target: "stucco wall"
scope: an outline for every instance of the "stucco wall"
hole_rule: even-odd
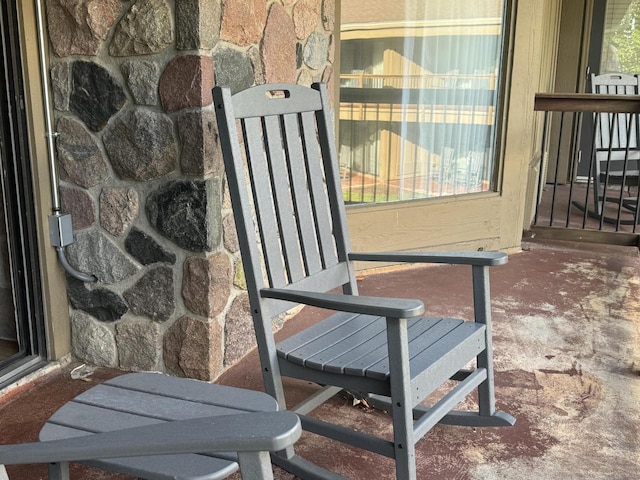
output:
[[[73,215],[76,242],[67,249],[69,261],[77,269],[97,276],[98,282],[90,284],[67,278],[74,355],[87,362],[127,369],[156,370],[208,380],[213,379],[253,347],[253,334],[229,201],[225,194],[224,175],[217,139],[211,94],[213,84],[226,85],[235,91],[266,82],[295,82],[306,85],[319,80],[332,84],[335,10],[334,0],[135,0],[46,0],[46,11],[50,50],[50,73],[55,112],[62,210]]]

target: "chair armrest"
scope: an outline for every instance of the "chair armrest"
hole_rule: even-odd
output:
[[[364,252],[350,253],[348,256],[350,260],[359,261],[403,262],[412,263],[437,263],[454,264],[478,266],[494,266],[506,264],[508,260],[507,254],[500,252],[493,252],[474,251],[470,252],[382,252],[378,253],[372,252]]]
[[[301,436],[301,426],[298,417],[290,411],[274,412],[247,413],[168,422],[65,439],[23,444],[0,446],[0,464],[53,463],[136,456],[191,453],[217,452],[246,452],[277,451],[289,447]]]
[[[262,297],[294,302],[317,307],[340,311],[381,316],[393,318],[408,318],[417,317],[424,313],[424,304],[419,300],[397,298],[377,297],[323,293],[294,290],[266,288],[260,291]]]

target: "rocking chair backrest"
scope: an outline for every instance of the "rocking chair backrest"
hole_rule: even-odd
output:
[[[232,95],[228,89],[218,87],[214,88],[214,99],[226,172],[254,320],[271,321],[272,317],[292,307],[281,301],[260,298],[259,290],[265,287],[284,288],[293,284],[296,289],[324,292],[342,286],[346,293],[356,293],[352,268],[346,257],[349,249],[334,138],[332,117],[325,85],[316,83],[312,89],[296,85],[272,84],[252,88]]]
[[[633,115],[625,113],[605,113],[600,113],[600,119],[596,133],[596,148],[605,152],[610,149],[624,151],[628,147],[632,150],[638,150],[638,126]],[[593,93],[613,95],[637,95],[639,79],[632,75],[616,73],[608,73],[600,75],[592,75],[591,80]]]
[[[611,113],[603,112],[596,115],[594,145],[596,161],[594,165],[594,182],[596,190],[600,188],[601,182],[607,185],[615,183],[622,184],[637,184],[638,171],[640,167],[640,145],[638,141],[640,134],[640,127],[637,114],[627,113]],[[606,73],[599,75],[591,75],[592,93],[615,95],[638,95],[640,79],[636,76],[619,73]],[[593,198],[596,202],[596,211],[601,212],[601,206],[597,195]]]

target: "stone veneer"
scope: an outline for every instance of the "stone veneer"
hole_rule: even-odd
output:
[[[63,212],[72,213],[76,242],[66,249],[71,265],[98,278],[92,285],[68,278],[73,353],[83,361],[101,365],[137,370],[156,370],[207,380],[215,379],[223,370],[244,356],[255,343],[234,225],[228,201],[211,95],[215,83],[231,87],[233,92],[264,82],[331,82],[334,41],[335,0],[45,0],[52,57],[50,71],[55,112]]]

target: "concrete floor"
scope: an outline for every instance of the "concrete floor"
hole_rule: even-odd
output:
[[[640,479],[640,258],[637,248],[527,243],[521,253],[511,255],[508,265],[492,269],[492,289],[494,320],[494,351],[498,407],[518,417],[515,427],[499,429],[437,426],[418,444],[419,479],[465,480],[478,479]],[[58,406],[81,391],[120,372],[101,368],[85,380],[72,380],[68,366],[0,397],[0,443],[34,440],[41,425]],[[470,275],[468,267],[430,266],[365,275],[360,280],[361,293],[423,298],[428,313],[468,317],[470,313]],[[387,459],[307,434],[296,445],[301,455],[352,479],[393,479],[393,464]],[[351,400],[339,397],[315,412],[320,417],[340,418],[342,423],[388,436],[390,430],[387,414],[352,405]],[[261,390],[260,372],[255,351],[221,377],[220,383]],[[322,317],[325,313],[309,308],[287,323],[279,335],[285,336]],[[8,467],[10,478],[30,480],[44,478],[44,467]],[[76,466],[71,478],[99,480],[126,478]],[[285,385],[293,404],[315,386],[292,380]],[[277,479],[292,479],[291,475],[277,470]]]

